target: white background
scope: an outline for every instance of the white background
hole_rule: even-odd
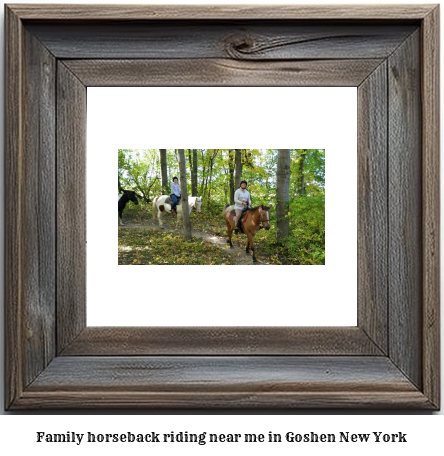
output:
[[[357,311],[357,91],[355,87],[326,88],[258,87],[179,87],[114,88],[88,88],[87,220],[87,321],[89,326],[307,326],[357,326]],[[322,148],[326,150],[326,264],[321,266],[243,266],[237,267],[215,266],[118,266],[117,261],[117,219],[115,211],[115,180],[118,148],[162,148]],[[239,300],[238,293],[242,288],[242,281],[261,298]],[[185,116],[180,106],[194,106]],[[97,204],[95,195],[109,195]]]
[[[142,416],[133,413],[129,416],[92,416],[71,414],[64,416],[47,414],[42,416],[25,416],[6,413],[0,418],[0,439],[1,451],[13,451],[19,454],[27,452],[38,454],[41,450],[48,454],[60,455],[61,449],[66,454],[97,454],[97,447],[84,448],[71,445],[61,447],[48,445],[40,448],[35,442],[35,432],[42,430],[49,432],[64,432],[69,431],[116,432],[152,430],[155,426],[170,431],[180,431],[186,426],[189,431],[203,430],[222,432],[266,432],[270,430],[281,433],[290,430],[305,432],[313,430],[317,432],[334,432],[338,431],[365,432],[379,431],[392,432],[402,431],[411,433],[411,439],[408,444],[397,445],[371,446],[354,445],[300,446],[287,445],[279,448],[279,454],[307,454],[307,449],[313,454],[324,454],[345,455],[349,453],[367,455],[381,454],[390,456],[400,451],[404,454],[418,454],[431,451],[438,452],[442,446],[443,412],[432,413],[440,416],[424,416],[420,413],[401,416],[395,412],[377,415],[370,413],[356,412],[354,417],[347,414],[332,415],[325,411],[314,411],[312,417],[303,412],[293,411],[277,416],[265,414],[258,416],[223,415],[211,416],[204,415],[180,416],[166,411],[164,415],[154,416],[154,412],[141,412]],[[213,447],[198,447],[174,446],[173,450],[163,447],[154,454],[168,454],[174,451],[193,455],[198,453],[213,454],[247,454],[246,446],[232,447],[221,445]],[[0,349],[0,399],[3,404],[3,358],[4,352]],[[129,447],[105,446],[107,454],[120,454]],[[256,454],[269,454],[272,449],[268,446],[254,447]],[[4,215],[3,205],[4,189],[0,185],[1,224],[2,228]],[[4,341],[3,324],[3,312],[0,312],[0,345]],[[137,452],[145,455],[153,452],[152,448],[143,446]],[[402,0],[391,3],[430,3],[428,2]],[[249,1],[243,0],[242,3],[260,4],[267,3],[260,0]],[[312,4],[336,3],[326,0],[314,0]],[[188,3],[217,3],[209,0],[200,1],[196,0]],[[2,261],[0,279],[3,286],[4,269]],[[3,235],[0,239],[0,248],[3,257]],[[160,1],[151,0],[151,3],[168,3],[166,0]],[[0,132],[3,139],[3,123],[0,122]],[[0,159],[0,167],[3,175],[3,159]],[[358,2],[341,0],[341,4]],[[378,1],[366,0],[366,3],[382,3]],[[225,0],[219,3],[240,3]],[[281,0],[279,3],[299,3]],[[93,3],[112,3],[97,0]],[[443,326],[443,311],[441,317],[441,329]],[[1,78],[3,83],[4,77],[2,68]],[[442,342],[441,357],[444,351]],[[0,296],[3,304],[3,292]],[[137,454],[134,448],[131,453]],[[4,53],[2,45],[0,53]],[[28,1],[23,3],[36,3]]]
[[[49,456],[98,455],[98,454],[117,455],[127,454],[132,456],[163,455],[176,455],[247,456],[252,455],[267,456],[271,454],[282,456],[309,455],[371,456],[394,455],[412,456],[426,453],[438,456],[442,455],[442,424],[444,420],[434,416],[361,416],[357,417],[331,416],[277,416],[273,415],[253,416],[188,416],[171,415],[167,416],[92,416],[88,417],[70,416],[52,417],[51,426],[47,424],[49,417],[8,417],[2,421],[8,424],[9,433],[2,432],[2,445],[23,452],[18,454],[33,454]],[[87,435],[87,433],[149,433],[153,431],[159,434],[184,431],[199,434],[203,432],[218,434],[254,433],[268,436],[269,432],[285,435],[288,432],[303,434],[313,432],[320,434],[347,432],[357,434],[379,432],[394,434],[401,432],[407,434],[407,443],[375,443],[371,435],[368,443],[293,443],[282,441],[282,443],[210,443],[203,445],[191,443],[87,443],[85,436],[80,446],[73,443],[36,443],[36,431],[59,433],[74,432]]]

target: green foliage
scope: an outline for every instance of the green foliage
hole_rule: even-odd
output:
[[[119,179],[124,189],[129,190],[133,190],[148,203],[151,199],[150,196],[155,189],[160,186],[160,175],[157,170],[161,166],[157,149],[138,150],[126,149],[118,149],[119,165],[118,171]]]
[[[185,239],[181,234],[172,232],[166,232],[155,229],[134,229],[125,228],[119,230],[118,265],[202,265],[206,264],[211,265],[222,265],[235,264],[234,260],[221,249],[199,238]]]
[[[241,149],[243,167],[242,178],[248,181],[248,187],[254,206],[262,204],[271,206],[271,221],[272,229],[268,231],[262,230],[257,233],[254,243],[271,264],[325,264],[325,149],[291,149],[291,167],[289,213],[290,236],[278,244],[275,239],[276,217],[275,211],[276,191],[277,149]],[[230,200],[230,175],[234,182],[234,163],[235,149],[197,149],[198,163],[197,179],[198,183],[198,196],[203,196],[202,214],[191,214],[192,229],[216,236],[225,236],[226,227],[221,215],[222,209]],[[144,199],[139,206],[127,205],[124,216],[131,217],[141,223],[151,217],[151,202],[154,197],[161,194],[160,158],[158,149],[144,149],[140,150],[118,149],[118,172],[120,182],[123,188],[133,190]],[[176,149],[167,149],[168,181],[175,175],[180,176]],[[191,196],[192,149],[185,149],[188,193]],[[247,241],[244,236],[233,237],[235,245],[244,247]]]
[[[323,192],[312,196],[308,196],[304,195],[296,198],[290,203],[289,208],[291,220],[290,227],[290,236],[286,241],[286,248],[290,256],[298,259],[299,264],[325,264],[325,196]]]

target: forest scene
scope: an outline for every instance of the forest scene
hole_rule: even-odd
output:
[[[118,184],[119,204],[118,265],[325,265],[325,149],[118,149]],[[235,235],[227,206],[235,203],[236,190],[248,191],[251,203],[249,212],[245,219],[243,214],[239,233]],[[171,214],[173,176],[182,191],[180,203]],[[231,232],[231,246],[228,237]]]

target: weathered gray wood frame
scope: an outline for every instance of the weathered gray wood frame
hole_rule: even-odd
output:
[[[49,5],[6,5],[6,279],[6,409],[112,407],[220,407],[401,408],[438,409],[440,405],[439,376],[439,11],[437,5],[316,7],[188,7]],[[85,195],[86,86],[130,85],[348,85],[358,87],[358,327],[341,328],[92,328],[85,325],[85,214],[79,202]]]

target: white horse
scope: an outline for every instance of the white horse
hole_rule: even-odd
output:
[[[170,196],[166,195],[162,195],[155,198],[153,202],[153,218],[157,217],[156,216],[156,212],[159,222],[159,226],[163,227],[162,219],[165,212],[171,212],[171,204],[172,202]],[[189,213],[191,213],[192,208],[195,207],[197,212],[201,212],[202,201],[202,197],[196,197],[190,196],[189,198],[188,196]],[[176,227],[178,226],[180,221],[182,217],[182,200],[180,204],[176,205],[177,214],[177,218]]]

